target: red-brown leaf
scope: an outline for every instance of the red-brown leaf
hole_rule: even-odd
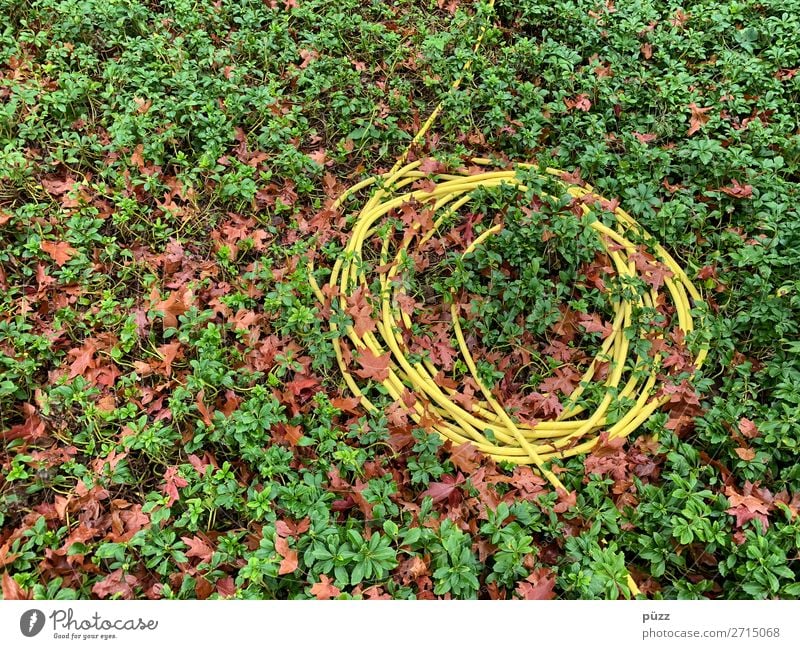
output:
[[[223,597],[231,597],[235,595],[237,590],[233,578],[229,575],[218,580],[216,584],[216,589],[218,593]]]
[[[310,518],[307,517],[296,523],[289,520],[278,520],[276,523],[276,531],[278,535],[285,538],[290,536],[297,537],[306,532],[310,527]]]
[[[634,261],[637,271],[642,275],[642,278],[656,290],[659,290],[664,284],[665,279],[673,277],[673,272],[665,265],[648,253],[640,251],[630,255],[630,259]]]
[[[41,183],[45,190],[52,195],[59,196],[64,194],[71,190],[76,181],[72,178],[68,177],[64,180],[52,179],[42,179]]]
[[[421,494],[420,499],[430,496],[435,504],[445,501],[454,493],[458,486],[466,482],[463,475],[460,471],[455,478],[449,475],[443,477],[442,482],[430,482],[427,490]]]
[[[169,466],[165,473],[165,483],[161,489],[168,497],[167,507],[171,507],[179,498],[178,488],[186,487],[188,484],[187,480],[178,475],[178,466]]]
[[[547,568],[537,568],[523,581],[518,582],[516,590],[517,594],[523,599],[530,600],[550,600],[555,598],[554,588],[556,579],[551,570]]]
[[[406,585],[416,580],[420,577],[428,575],[429,571],[428,567],[424,560],[418,556],[413,556],[399,564],[398,571],[402,579],[402,583]]]
[[[573,490],[572,492],[567,492],[561,489],[558,489],[558,503],[553,507],[553,511],[557,513],[562,513],[569,510],[576,505],[577,499],[577,492]]]
[[[327,154],[326,150],[323,148],[321,148],[307,155],[319,165],[322,166],[330,159]]]
[[[577,109],[585,112],[590,110],[591,106],[591,102],[587,94],[578,94],[575,98],[564,98],[564,102],[568,110]]]
[[[331,400],[331,405],[339,410],[355,414],[359,412],[358,410],[361,400],[357,397],[336,397]]]
[[[279,568],[278,574],[281,575],[292,573],[298,568],[298,557],[297,552],[289,547],[286,539],[280,536],[276,538],[275,545],[275,549],[282,558]]]
[[[181,315],[187,311],[192,301],[192,293],[185,288],[171,292],[167,299],[160,301],[153,306],[153,310],[159,312],[163,312],[163,322],[165,328],[174,328],[178,326],[177,316]]]
[[[592,315],[586,314],[581,316],[579,323],[588,333],[601,333],[604,339],[611,336],[613,332],[613,328],[611,324],[602,320],[601,316],[596,313],[590,314]]]
[[[206,542],[206,540],[198,536],[192,537],[181,537],[184,543],[189,546],[189,550],[185,553],[187,557],[195,557],[199,558],[201,563],[206,563],[210,562],[214,552],[213,548]]]
[[[439,161],[433,158],[425,158],[421,163],[418,169],[422,172],[428,174],[437,174],[446,171],[446,167]]]
[[[296,447],[300,441],[303,436],[303,428],[299,425],[283,424],[284,434],[286,439],[292,447]]]
[[[736,526],[740,528],[748,521],[753,519],[757,519],[762,523],[762,527],[766,529],[768,525],[768,516],[770,504],[757,495],[753,495],[753,485],[747,482],[741,495],[731,486],[725,488],[725,495],[732,506],[726,512],[736,517]]]
[[[2,591],[4,600],[26,600],[32,598],[29,592],[23,589],[11,576],[8,572],[4,572],[2,578]]]
[[[453,447],[450,459],[455,467],[466,474],[472,473],[480,464],[483,459],[482,454],[470,443],[469,442]]]
[[[538,388],[540,392],[554,394],[557,390],[560,391],[565,395],[570,395],[574,390],[581,378],[581,375],[569,366],[557,367],[553,376],[548,377],[542,381]]]
[[[134,97],[134,102],[137,106],[136,111],[139,114],[145,114],[149,109],[152,105],[152,100],[148,99],[147,100],[139,97]]]
[[[162,356],[164,364],[164,372],[167,377],[171,377],[172,364],[182,346],[181,342],[175,342],[159,346],[157,350]]]
[[[59,267],[61,267],[78,252],[69,243],[63,242],[41,241],[40,246],[41,250],[50,255]]]
[[[753,439],[759,436],[760,432],[757,428],[754,422],[746,418],[741,418],[738,425],[739,426],[739,430],[743,435],[749,439]]]
[[[632,133],[642,144],[646,144],[656,139],[657,136],[655,134],[647,133],[640,133],[635,131]]]
[[[134,152],[131,157],[131,163],[141,170],[144,166],[143,149],[143,144],[140,143],[135,147]]]
[[[204,476],[210,464],[205,458],[202,459],[193,453],[188,456],[189,461],[199,475]]]
[[[69,379],[81,375],[89,368],[95,366],[94,355],[97,350],[93,341],[87,340],[81,348],[76,348],[69,350],[67,354],[74,359],[70,366],[70,372]]]
[[[748,198],[752,196],[753,188],[751,185],[743,185],[738,182],[738,180],[734,179],[730,187],[723,187],[719,190],[730,196],[737,198]]]
[[[137,578],[132,575],[124,574],[123,569],[117,569],[92,587],[92,592],[102,599],[118,593],[124,599],[132,599],[134,596],[134,588],[138,583]]]
[[[691,112],[690,123],[690,127],[687,132],[688,137],[692,135],[699,130],[702,126],[708,122],[709,118],[707,114],[711,109],[711,107],[699,107],[693,102],[688,106]]]
[[[310,592],[319,600],[327,600],[335,598],[341,593],[341,590],[335,586],[330,578],[323,574],[320,577],[320,581],[311,586]]]
[[[360,349],[358,361],[362,368],[354,371],[359,377],[379,381],[385,381],[389,376],[390,354],[387,352],[378,356],[373,353],[369,348]]]
[[[211,426],[213,422],[212,418],[213,412],[205,403],[205,398],[204,389],[199,391],[196,397],[195,404],[201,415],[203,421],[207,426]]]

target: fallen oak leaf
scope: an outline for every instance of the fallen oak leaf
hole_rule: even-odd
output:
[[[626,479],[628,472],[628,464],[624,447],[626,440],[624,436],[609,438],[607,431],[603,431],[600,435],[598,443],[586,458],[584,464],[585,475],[595,474],[603,476],[610,474],[616,483]]]
[[[583,93],[578,95],[574,99],[566,98],[562,99],[568,110],[576,109],[586,112],[590,110],[591,106],[591,102],[587,94]]]
[[[179,342],[176,342],[167,344],[157,347],[157,351],[162,357],[164,365],[164,372],[166,377],[170,377],[172,370],[172,364],[183,344]]]
[[[310,591],[312,595],[314,595],[317,600],[329,600],[338,597],[342,591],[339,588],[335,586],[330,578],[323,574],[320,574],[320,581],[312,585]]]
[[[673,277],[674,273],[664,264],[648,253],[641,249],[628,257],[635,263],[636,270],[641,274],[642,278],[656,290],[658,290],[664,285],[665,279]]]
[[[634,131],[631,133],[638,139],[641,144],[646,144],[656,139],[656,134],[648,133],[641,133]]]
[[[392,596],[385,592],[384,593],[382,586],[374,585],[361,591],[361,595],[368,600],[388,600],[392,599]],[[360,585],[353,589],[353,594],[356,595],[361,587]]]
[[[22,403],[22,411],[26,418],[24,423],[13,426],[7,430],[0,429],[0,435],[5,443],[15,439],[25,439],[34,440],[44,435],[46,426],[45,422],[38,415],[35,407],[28,403]]]
[[[746,437],[750,439],[754,439],[760,435],[760,432],[756,426],[754,422],[746,418],[741,418],[738,425],[740,432]]]
[[[459,2],[458,0],[437,0],[437,5],[439,9],[446,9],[450,14],[454,14],[458,8]]]
[[[190,549],[184,553],[188,558],[195,557],[199,558],[201,563],[209,563],[213,555],[214,551],[212,547],[206,542],[206,540],[198,536],[192,537],[181,537],[181,539]]]
[[[75,255],[78,251],[66,242],[41,241],[40,246],[41,250],[49,255],[56,263],[60,268]]]
[[[319,385],[319,381],[315,378],[303,375],[298,375],[285,385],[294,396],[299,396],[305,390],[312,388],[317,388]]]
[[[219,579],[216,583],[216,589],[218,594],[223,597],[232,597],[236,594],[237,590],[235,583],[232,577],[229,575]]]
[[[592,313],[591,315],[587,314],[582,315],[579,320],[579,324],[584,328],[587,333],[600,333],[604,339],[607,338],[613,334],[613,326],[609,323],[603,321],[600,315],[596,313]]]
[[[32,599],[30,592],[24,589],[12,578],[8,571],[3,573],[1,582],[2,588],[3,600],[23,600]]]
[[[208,460],[204,458],[202,459],[195,454],[191,454],[187,457],[190,463],[200,476],[204,476],[208,468],[211,464]]]
[[[51,179],[42,179],[41,182],[43,188],[49,193],[55,196],[59,196],[64,194],[71,190],[76,181],[76,180],[70,177],[66,177],[65,180]]]
[[[279,566],[278,574],[281,575],[292,573],[298,568],[298,557],[297,552],[289,547],[288,542],[285,538],[278,536],[275,541],[275,546],[276,552],[283,558]]]
[[[167,507],[171,507],[179,498],[178,488],[180,488],[188,486],[188,481],[179,475],[178,474],[178,466],[169,466],[165,473],[165,483],[160,490],[168,496]]]
[[[699,107],[696,103],[692,102],[688,106],[691,112],[690,123],[690,127],[687,132],[687,136],[691,136],[701,128],[705,124],[709,121],[709,117],[707,114],[711,109],[711,107]]]
[[[178,324],[177,316],[181,315],[188,310],[193,298],[192,292],[185,287],[171,292],[167,299],[161,300],[152,307],[152,310],[163,314],[163,323],[165,328],[176,328]]]
[[[554,505],[553,510],[556,513],[562,513],[567,511],[576,505],[577,499],[577,493],[575,490],[568,492],[562,489],[557,489],[558,497],[558,502]]]
[[[398,566],[398,571],[401,576],[403,585],[407,585],[421,577],[429,574],[428,566],[422,558],[418,556],[413,556],[403,562]]]
[[[373,315],[373,310],[367,299],[368,291],[364,286],[359,286],[347,299],[348,308],[346,313],[352,317],[354,322],[353,328],[357,336],[362,337],[367,333],[376,331],[376,324]]]
[[[299,445],[299,443],[303,437],[303,429],[300,425],[280,424],[281,427],[284,433],[285,439],[289,442],[290,446],[295,447]]]
[[[748,198],[752,196],[753,191],[753,187],[747,184],[743,185],[739,183],[736,179],[732,179],[732,185],[728,187],[721,187],[720,191],[734,198]]]
[[[433,158],[428,157],[423,160],[418,168],[422,173],[431,174],[437,174],[446,171],[445,165],[441,162]]]
[[[304,69],[309,66],[310,63],[319,58],[319,54],[316,50],[300,49],[299,54],[302,59],[302,61],[299,67],[300,69]]]
[[[538,390],[542,393],[555,394],[556,391],[560,391],[565,395],[570,395],[578,384],[581,378],[579,374],[569,366],[563,366],[556,369],[554,375],[546,378],[539,385]]]
[[[743,494],[739,494],[734,488],[730,486],[725,488],[725,495],[732,506],[725,512],[732,515],[736,518],[736,527],[741,528],[748,520],[756,519],[760,521],[764,530],[769,526],[768,517],[770,505],[761,498],[753,495],[753,486],[748,481],[745,485]]]
[[[448,475],[444,476],[441,482],[430,482],[428,489],[421,494],[419,498],[423,499],[427,496],[430,496],[435,504],[442,502],[450,498],[456,491],[457,487],[465,482],[464,476],[460,471],[456,477]]]
[[[326,149],[321,148],[311,153],[307,154],[309,158],[319,165],[324,166],[330,159],[327,154]]]
[[[451,398],[468,412],[472,412],[474,408],[478,403],[476,396],[476,391],[473,385],[474,381],[470,380],[463,383],[461,390],[454,393]]]
[[[195,593],[197,598],[203,600],[208,598],[214,591],[214,586],[206,579],[202,575],[197,575],[195,585]]]
[[[685,13],[681,7],[675,13],[673,17],[669,21],[671,25],[682,28],[689,19],[689,15]]]
[[[195,402],[195,404],[206,426],[213,426],[213,411],[207,407],[204,400],[205,396],[204,389],[198,392]]]
[[[75,348],[68,351],[67,355],[75,359],[70,366],[70,373],[69,378],[71,379],[83,374],[88,368],[95,367],[94,355],[97,350],[95,343],[91,340],[87,340],[81,348]]]
[[[518,582],[516,592],[522,599],[529,600],[550,600],[555,598],[554,588],[556,579],[551,570],[542,567],[534,570],[525,580]]]
[[[20,556],[19,553],[9,552],[10,542],[6,542],[3,546],[0,547],[0,568],[2,568],[13,563]]]
[[[115,542],[127,542],[137,532],[150,524],[150,516],[142,511],[142,505],[135,505],[129,509],[118,512],[119,518],[124,527],[124,534],[112,540]]]
[[[331,405],[336,408],[344,412],[348,412],[352,414],[357,414],[360,412],[358,409],[361,402],[360,398],[356,397],[336,397],[331,400]]]
[[[409,417],[412,411],[400,401],[395,401],[385,409],[385,412],[388,423],[395,428],[404,428],[409,422]]]
[[[370,348],[364,348],[359,351],[358,363],[363,367],[354,371],[360,377],[366,379],[372,379],[381,382],[387,380],[389,376],[389,372],[390,354],[387,352],[379,356],[373,353]]]
[[[92,588],[92,593],[103,599],[112,595],[118,594],[124,599],[133,599],[134,595],[134,587],[140,583],[135,576],[124,573],[122,569],[118,569],[107,575],[103,580],[94,584]]]
[[[471,473],[481,464],[483,457],[476,447],[469,442],[453,447],[450,459],[454,466],[459,470],[467,474]]]
[[[285,538],[292,536],[296,538],[310,529],[310,518],[307,517],[298,522],[294,522],[286,520],[280,520],[276,521],[276,531],[278,535]]]
[[[149,110],[152,105],[152,100],[148,99],[147,100],[139,97],[134,97],[134,102],[137,106],[136,111],[139,114],[145,114]]]
[[[134,165],[141,171],[145,164],[143,156],[143,150],[144,146],[140,143],[135,147],[134,152],[131,156],[130,161],[132,165]]]

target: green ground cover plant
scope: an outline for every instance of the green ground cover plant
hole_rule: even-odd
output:
[[[649,598],[797,598],[800,584],[800,216],[797,205],[800,158],[800,1],[498,0],[491,16],[483,3],[464,1],[256,0],[218,1],[0,0],[0,243],[0,570],[3,598],[574,599],[631,597],[628,573]],[[308,274],[322,287],[344,246],[355,203],[335,213],[329,205],[348,185],[389,168],[441,98],[446,108],[417,155],[432,169],[460,167],[472,156],[536,162],[567,170],[623,206],[674,255],[705,295],[705,326],[689,345],[710,344],[709,360],[692,381],[675,353],[669,403],[628,439],[607,441],[590,454],[554,463],[566,491],[557,493],[529,468],[495,462],[412,424],[403,407],[373,382],[364,386],[379,412],[367,413],[341,379],[328,322],[369,327],[374,307],[362,293],[344,310],[317,301]],[[439,296],[453,290],[460,296],[460,322],[485,382],[528,419],[553,416],[593,355],[611,316],[604,290],[614,290],[596,239],[558,193],[534,211],[502,189],[484,192],[446,235],[430,240],[424,256],[406,259],[407,292],[418,313],[408,341],[412,353],[438,363],[444,381],[469,384]],[[502,212],[507,226],[462,260],[463,248]],[[446,92],[469,58],[473,63],[458,91]],[[489,24],[479,53],[470,50],[480,24]]]

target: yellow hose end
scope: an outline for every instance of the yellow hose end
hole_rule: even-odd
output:
[[[642,594],[637,585],[629,573],[627,575],[627,584],[631,592],[632,597],[634,598]]]

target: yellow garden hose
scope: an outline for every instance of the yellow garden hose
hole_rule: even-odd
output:
[[[411,418],[457,444],[468,442],[497,461],[533,465],[556,489],[565,487],[547,465],[550,460],[589,452],[598,443],[600,431],[606,431],[609,439],[628,436],[669,399],[658,395],[658,362],[647,365],[647,359],[637,356],[627,371],[631,342],[625,333],[636,307],[652,307],[668,297],[673,302],[680,329],[687,334],[694,329],[691,300],[698,304],[702,298],[679,264],[624,209],[614,208],[615,228],[611,228],[596,220],[590,222],[620,279],[639,275],[632,256],[640,250],[636,242],[646,241],[655,258],[669,270],[660,292],[654,288],[635,298],[620,297],[612,305],[615,314],[611,331],[557,418],[532,425],[517,423],[481,379],[461,329],[455,299],[451,306],[453,332],[462,358],[484,397],[467,410],[455,398],[458,390],[436,384],[437,369],[429,360],[412,361],[400,332],[413,326],[412,318],[397,305],[403,290],[396,281],[404,257],[437,233],[441,225],[472,199],[474,190],[505,185],[527,190],[516,169],[537,173],[533,164],[517,164],[515,169],[492,170],[488,159],[475,158],[470,161],[483,169],[478,172],[428,174],[420,170],[421,161],[406,162],[412,148],[420,142],[442,110],[440,102],[389,172],[365,179],[343,192],[330,208],[336,211],[355,193],[377,184],[377,188],[358,212],[346,247],[332,268],[329,285],[338,288],[335,298],[346,311],[348,298],[358,287],[369,287],[362,251],[379,233],[381,219],[412,200],[432,215],[427,228],[418,220],[396,250],[391,249],[392,232],[386,227],[380,247],[380,264],[376,272],[381,290],[377,300],[379,310],[375,330],[359,334],[352,325],[342,332],[350,341],[357,356],[366,352],[389,363],[382,385],[392,398],[400,401],[407,389],[415,396],[408,410]],[[611,361],[602,396],[592,412],[577,402],[602,362]],[[376,410],[352,375],[338,335],[333,340],[336,356],[344,381],[367,410]],[[605,202],[589,185],[579,186],[561,180],[563,172],[549,167],[546,172],[572,196],[585,199],[579,203],[587,216],[593,197]],[[615,399],[626,398],[633,404],[622,417],[610,424],[609,409]],[[481,234],[462,254],[467,256],[503,226],[498,224]],[[693,362],[699,370],[708,351],[701,348]],[[310,274],[312,287],[319,300],[325,303],[325,296]],[[484,25],[474,43],[476,53],[485,33]],[[423,190],[409,187],[419,180],[427,180]],[[635,595],[639,592],[630,576],[627,583]],[[463,74],[450,87],[455,90],[462,82]],[[332,332],[338,332],[338,326],[331,321]],[[462,69],[469,70],[471,60]]]

